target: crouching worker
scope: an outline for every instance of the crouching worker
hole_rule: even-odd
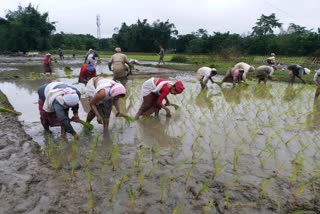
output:
[[[315,99],[316,98],[320,95],[320,69],[316,71],[314,76],[313,80],[317,87],[315,95]]]
[[[138,120],[140,115],[146,116],[155,113],[156,116],[158,116],[159,111],[162,107],[166,112],[166,116],[169,117],[171,116],[171,111],[165,106],[169,106],[170,104],[169,99],[168,101],[167,95],[170,93],[174,95],[182,93],[184,89],[183,83],[180,81],[172,82],[167,80],[163,78],[151,78],[144,82],[142,86],[142,90],[143,102],[137,113],[135,117]],[[162,102],[165,98],[166,102],[164,106]]]
[[[234,67],[236,69],[243,70],[242,80],[245,81],[246,81],[247,77],[247,74],[250,72],[252,72],[256,69],[253,66],[243,62],[239,62],[241,63],[237,63]]]
[[[241,70],[234,68],[232,68],[228,70],[225,76],[222,81],[222,82],[226,82],[234,84],[233,85],[234,88],[236,84],[237,83],[241,84],[241,81],[243,81],[243,77],[244,71],[242,68]]]
[[[81,68],[81,69],[78,82],[80,83],[84,83],[86,85],[91,78],[96,77],[96,70],[93,65],[89,64],[83,64]]]
[[[197,70],[197,79],[199,80],[201,87],[202,91],[205,88],[209,80],[213,83],[215,82],[212,79],[213,76],[217,75],[217,71],[215,68],[203,67],[202,67]]]
[[[256,69],[256,75],[255,75],[258,81],[258,85],[262,80],[266,85],[267,80],[270,79],[270,80],[272,79],[272,75],[274,71],[274,68],[270,66],[264,65],[260,66]]]
[[[96,116],[99,124],[103,124],[104,129],[108,129],[109,124],[109,120],[113,104],[117,110],[116,117],[121,117],[125,115],[120,112],[119,99],[126,95],[126,90],[124,86],[120,83],[118,83],[112,80],[101,77],[95,77],[90,79],[86,87],[86,93],[89,100],[91,109],[87,116],[87,122],[91,122],[94,118]]]
[[[42,85],[38,90],[39,99],[38,101],[38,105],[40,113],[40,117],[41,123],[46,131],[50,131],[48,127],[61,126],[61,136],[64,137],[66,132],[72,134],[74,139],[77,140],[79,139],[79,135],[75,131],[72,126],[68,114],[70,107],[73,112],[73,116],[71,120],[78,121],[79,119],[78,113],[80,96],[81,96],[80,92],[74,87],[69,85],[62,82],[53,82],[48,84]]]
[[[289,72],[289,84],[293,84],[295,81],[295,77],[299,78],[304,84],[306,83],[304,79],[303,81],[303,75],[311,73],[309,72],[311,71],[307,68],[304,68],[301,66],[297,64],[291,64],[293,65],[289,65],[287,68]]]

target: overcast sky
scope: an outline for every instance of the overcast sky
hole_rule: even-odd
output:
[[[206,29],[210,35],[213,32],[225,32],[230,31],[231,33],[246,34],[251,31],[257,20],[262,14],[267,15],[275,13],[278,20],[282,23],[285,30],[291,22],[315,30],[320,26],[320,0],[155,0],[92,0],[88,1],[70,0],[1,0],[1,6],[0,17],[4,17],[7,10],[16,10],[19,4],[25,7],[30,3],[37,8],[41,13],[48,12],[50,21],[57,21],[56,26],[56,32],[72,33],[77,34],[91,34],[97,37],[96,15],[100,14],[101,30],[101,38],[111,37],[116,27],[120,28],[121,23],[125,22],[129,25],[137,22],[138,19],[142,20],[147,19],[149,24],[157,20],[164,21],[168,20],[175,25],[180,35],[196,31],[200,28]]]

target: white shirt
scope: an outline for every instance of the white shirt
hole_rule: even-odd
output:
[[[249,64],[242,62],[238,63],[233,67],[240,70],[244,70],[243,79],[244,80],[246,80],[246,76],[249,71],[249,70],[251,66]]]
[[[209,77],[210,77],[211,73],[211,71],[214,69],[207,67],[202,67],[198,69],[197,72],[197,78],[199,81],[203,78],[202,82],[203,80],[203,82],[207,82]]]

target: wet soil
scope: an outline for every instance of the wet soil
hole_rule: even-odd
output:
[[[1,90],[9,92],[10,100],[16,110],[24,114],[18,118],[12,114],[0,113],[0,162],[1,166],[0,181],[0,213],[240,213],[320,213],[320,195],[318,139],[318,108],[310,97],[303,97],[299,86],[289,89],[282,86],[273,86],[273,92],[264,89],[255,94],[253,88],[242,89],[233,97],[234,91],[215,92],[216,86],[212,84],[206,94],[198,94],[198,86],[188,73],[175,73],[175,78],[183,79],[188,87],[188,93],[181,98],[175,97],[171,100],[180,105],[181,109],[174,112],[173,118],[165,118],[163,113],[157,118],[144,119],[128,124],[113,117],[109,132],[104,130],[94,121],[95,131],[89,132],[80,126],[75,126],[82,139],[74,143],[69,136],[67,140],[60,139],[59,130],[53,130],[54,135],[45,135],[37,118],[35,90],[46,80],[42,79],[17,81],[13,80],[1,82]],[[130,97],[137,97],[142,80],[133,78],[129,82],[131,92],[126,100],[127,112],[134,115],[139,105],[138,101],[131,103]],[[0,107],[12,107],[2,94]],[[17,94],[25,98],[24,105],[16,101]],[[304,157],[303,168],[299,170],[300,157]],[[77,79],[61,79],[72,84]],[[85,111],[81,108],[80,117],[85,118]],[[235,129],[241,129],[240,133],[234,133]],[[41,68],[35,62],[35,69]],[[292,109],[296,113],[291,113],[287,109]],[[69,63],[77,69],[78,65]],[[163,71],[154,69],[155,73]],[[168,71],[170,77],[173,71]],[[302,101],[305,107],[300,107]],[[237,163],[237,153],[240,159]]]

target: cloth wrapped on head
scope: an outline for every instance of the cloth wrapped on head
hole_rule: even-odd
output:
[[[92,72],[94,69],[94,68],[92,64],[88,64],[87,66],[87,70],[88,72]]]
[[[63,100],[66,105],[72,107],[78,104],[79,102],[79,97],[75,90],[74,90],[70,88],[68,88],[64,89],[64,91]]]
[[[175,85],[175,89],[178,94],[183,93],[181,92],[185,89],[183,83],[181,81],[177,81],[176,83],[175,81],[174,87]]]
[[[306,74],[310,74],[311,71],[309,70],[311,69],[305,68],[304,67],[304,71]]]
[[[110,91],[110,95],[113,97],[120,95],[124,94],[122,95],[125,95],[126,94],[126,90],[124,86],[120,83],[116,83],[111,87]]]
[[[316,72],[319,77],[320,75],[320,70],[319,68]]]

